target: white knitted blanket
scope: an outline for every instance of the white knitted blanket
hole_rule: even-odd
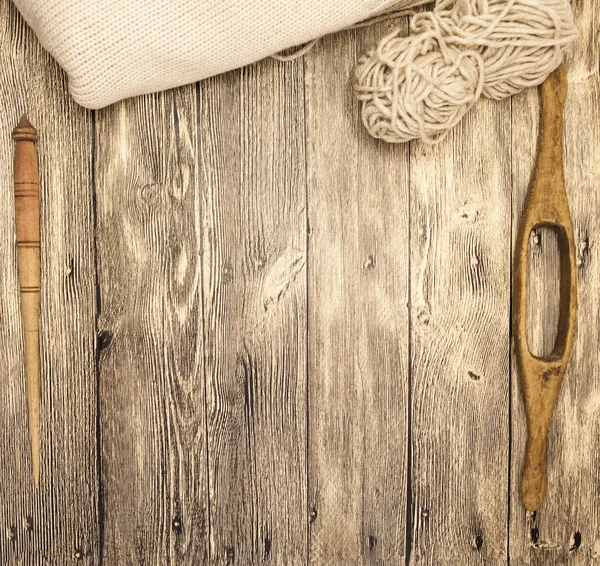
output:
[[[424,0],[14,0],[21,13],[36,33],[41,43],[56,59],[68,75],[70,92],[78,103],[89,108],[99,108],[128,97],[183,85],[245,65],[287,48],[346,27],[390,8],[407,8],[424,2]]]

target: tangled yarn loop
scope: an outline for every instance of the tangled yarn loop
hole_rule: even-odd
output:
[[[360,59],[356,71],[355,93],[362,104],[363,122],[371,135],[389,142],[404,142],[419,138],[431,144],[441,141],[448,131],[460,121],[481,95],[497,100],[513,95],[526,87],[538,85],[561,64],[564,48],[579,36],[568,0],[439,0],[433,11],[416,14],[410,22],[411,36],[401,38],[399,29],[383,38],[375,48]]]

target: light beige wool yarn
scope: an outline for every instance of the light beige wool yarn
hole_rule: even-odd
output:
[[[355,92],[362,105],[362,121],[373,136],[394,143],[420,139],[428,143],[437,143],[460,121],[481,95],[497,100],[513,95],[527,87],[539,85],[562,61],[564,48],[579,36],[568,0],[439,0],[433,11],[413,15],[410,26],[411,35],[403,38],[397,30],[382,39],[376,48],[361,58],[356,70]]]

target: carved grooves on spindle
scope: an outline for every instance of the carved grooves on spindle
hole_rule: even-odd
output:
[[[14,170],[15,221],[20,301],[24,340],[25,369],[27,388],[28,414],[34,484],[38,488],[40,471],[40,389],[39,330],[40,308],[40,218],[39,195],[39,174],[35,144],[38,139],[38,134],[24,114],[12,134],[12,138],[15,142]]]

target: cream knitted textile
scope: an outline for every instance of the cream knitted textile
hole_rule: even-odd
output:
[[[284,49],[341,29],[381,12],[391,7],[404,8],[422,4],[425,0],[14,0],[18,9],[36,33],[41,43],[56,59],[68,75],[70,92],[78,103],[89,108],[100,108],[122,99],[186,84],[248,64]]]

